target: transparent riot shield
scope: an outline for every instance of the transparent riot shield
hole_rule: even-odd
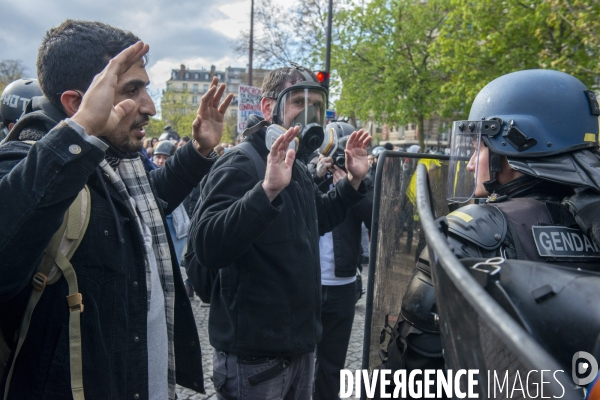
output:
[[[380,154],[375,179],[369,272],[366,305],[362,368],[372,370],[380,365],[389,339],[386,333],[395,323],[400,312],[401,301],[411,277],[417,259],[425,247],[425,239],[423,235],[416,207],[416,166],[423,165],[428,171],[431,181],[436,183],[432,191],[437,214],[444,215],[448,213],[446,197],[446,186],[448,170],[448,156],[385,151]]]
[[[424,167],[419,167],[417,174],[417,203],[422,229],[427,243],[432,273],[446,369],[459,370],[479,370],[477,390],[480,398],[530,398],[539,396],[540,389],[544,384],[544,396],[565,399],[581,398],[569,376],[571,371],[560,364],[538,341],[540,336],[531,333],[531,325],[519,317],[519,312],[511,312],[510,301],[500,304],[497,297],[491,297],[494,293],[487,288],[496,285],[493,279],[500,279],[502,258],[483,260],[476,266],[477,260],[458,260],[452,252],[439,226],[435,221],[436,199],[434,194],[437,184]],[[532,271],[543,269],[544,264],[537,266],[533,263],[521,261],[522,265],[512,266],[518,270],[533,266]],[[528,277],[519,281],[540,281],[530,272]],[[556,282],[570,282],[576,279],[560,277]],[[542,329],[549,330],[558,324],[545,324]],[[522,295],[530,298],[533,294],[528,291]],[[515,385],[523,390],[514,391]],[[545,314],[554,312],[551,307]],[[501,389],[506,380],[510,389],[506,385]],[[464,381],[460,386],[465,389]],[[531,300],[532,305],[538,303]],[[476,271],[468,270],[475,267]],[[540,371],[546,371],[545,376]]]

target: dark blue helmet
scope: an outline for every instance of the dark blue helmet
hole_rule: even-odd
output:
[[[600,110],[595,94],[576,78],[566,73],[552,70],[524,70],[502,76],[487,84],[479,93],[475,99],[470,110],[469,121],[479,121],[482,125],[482,139],[492,152],[511,157],[525,158],[544,157],[586,148],[598,149],[599,120]],[[493,124],[494,119],[500,124]]]

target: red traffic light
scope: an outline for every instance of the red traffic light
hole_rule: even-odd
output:
[[[325,71],[318,71],[316,75],[317,79],[320,82],[318,83],[322,83],[330,78],[330,73]]]

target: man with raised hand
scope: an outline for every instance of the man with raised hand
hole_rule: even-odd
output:
[[[364,197],[366,190],[362,180],[368,171],[366,147],[372,138],[367,131],[352,132],[346,150],[347,177],[342,179],[331,192],[321,195],[307,169],[290,146],[295,144],[299,154],[309,154],[321,144],[302,133],[324,123],[324,95],[311,71],[297,68],[280,68],[269,73],[265,79],[261,109],[266,121],[251,117],[245,141],[252,148],[236,146],[219,159],[204,182],[201,194],[202,202],[192,221],[190,239],[201,267],[219,271],[210,302],[209,331],[210,342],[215,349],[213,357],[213,380],[218,397],[222,399],[240,398],[255,399],[275,398],[306,399],[311,398],[314,369],[314,350],[321,337],[321,282],[319,260],[319,237],[344,220],[350,208]],[[275,141],[267,130],[273,129],[281,134]],[[259,173],[261,164],[265,172]]]
[[[79,399],[175,399],[175,382],[198,391],[204,390],[198,333],[163,215],[172,212],[208,172],[216,159],[212,150],[221,140],[224,114],[231,100],[231,94],[219,105],[225,87],[215,80],[203,98],[193,125],[193,141],[177,150],[164,167],[146,174],[138,154],[145,134],[143,127],[155,113],[155,107],[146,89],[149,81],[145,66],[148,47],[132,34],[99,22],[68,20],[48,31],[40,48],[37,65],[39,82],[45,97],[34,99],[0,151],[0,224],[6,228],[0,236],[0,317],[2,333],[12,350],[1,385],[2,393],[8,399],[72,398]],[[36,273],[51,239],[63,222],[67,210],[85,186],[91,206],[88,225],[82,240],[70,261],[75,272],[79,298],[77,304],[65,301],[72,287],[61,277],[53,285],[51,276]],[[43,291],[30,319],[26,336],[19,337],[20,323],[34,289]],[[80,316],[80,323],[70,327],[70,313],[75,307]],[[78,329],[80,333],[79,350],[73,333]]]

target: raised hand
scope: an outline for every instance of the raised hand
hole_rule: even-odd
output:
[[[348,178],[350,182],[355,189],[358,189],[361,181],[366,175],[368,171],[368,157],[366,149],[372,138],[368,132],[362,129],[357,132],[353,132],[348,140],[345,151],[346,163],[346,169],[348,173]]]
[[[234,95],[230,93],[220,105],[219,104],[226,87],[225,83],[218,86],[218,78],[214,76],[209,89],[202,97],[196,118],[192,124],[192,131],[195,142],[196,149],[204,156],[208,156],[212,149],[218,145],[221,141],[223,130],[223,122],[226,111]]]
[[[119,79],[137,62],[148,52],[149,46],[140,41],[126,49],[110,60],[107,66],[99,74],[95,76],[89,88],[83,96],[81,106],[71,119],[81,125],[89,135],[100,136],[107,132],[112,132],[117,126],[121,120],[135,109],[136,105],[134,101],[130,99],[124,100],[114,106],[115,93]]]
[[[287,130],[285,134],[281,135],[273,144],[269,155],[267,159],[266,172],[262,186],[266,194],[271,202],[283,189],[289,185],[291,178],[293,165],[295,158],[295,151],[292,149],[288,149],[290,142],[299,134],[300,127],[294,127]]]

